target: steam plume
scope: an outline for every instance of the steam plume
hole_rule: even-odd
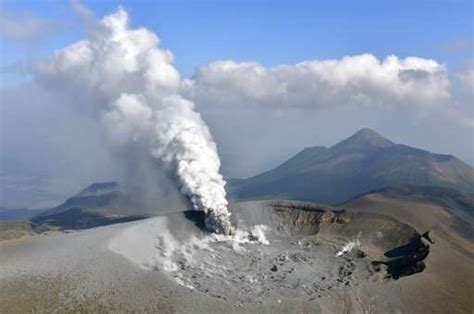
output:
[[[182,78],[173,66],[173,56],[171,52],[157,48],[160,39],[153,33],[143,28],[129,29],[127,12],[121,7],[117,12],[103,18],[94,29],[87,40],[82,40],[55,52],[51,60],[38,66],[37,79],[46,82],[54,81],[74,90],[77,94],[88,94],[98,105],[98,113],[113,144],[124,148],[131,143],[137,143],[173,172],[182,192],[188,196],[195,210],[206,211],[206,225],[211,231],[227,234],[234,232],[227,209],[225,182],[219,171],[220,163],[215,143],[206,125],[199,114],[194,109],[194,103],[182,97],[179,93]]]

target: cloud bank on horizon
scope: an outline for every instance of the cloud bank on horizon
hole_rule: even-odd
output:
[[[389,109],[408,111],[419,113],[434,113],[461,127],[474,128],[473,98],[474,94],[474,69],[470,68],[456,72],[453,79],[465,90],[464,96],[452,92],[452,82],[447,68],[435,60],[416,57],[400,58],[392,54],[381,61],[369,53],[360,55],[347,56],[340,59],[322,60],[309,60],[294,64],[289,64],[267,67],[255,62],[218,61],[205,65],[200,65],[191,79],[184,80],[182,89],[184,94],[199,104],[210,106],[252,107],[259,106],[278,108],[293,108],[309,110],[343,108]]]
[[[257,63],[249,62],[220,61],[199,67],[193,78],[184,82],[184,90],[193,98],[199,102],[217,105],[256,105],[302,107],[312,109],[338,106],[395,107],[425,109],[445,104],[450,98],[450,85],[446,68],[434,60],[412,57],[400,59],[392,54],[383,60],[379,60],[371,54],[344,57],[337,60],[311,60],[295,64],[283,65],[267,68]]]

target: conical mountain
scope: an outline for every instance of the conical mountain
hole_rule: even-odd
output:
[[[365,128],[358,131],[353,135],[345,140],[342,141],[331,148],[335,151],[353,151],[362,150],[360,151],[369,150],[373,150],[390,147],[396,145],[376,132],[367,128]]]
[[[313,201],[330,204],[338,204],[364,193],[386,187],[405,185],[450,187],[469,194],[474,194],[474,169],[452,155],[436,154],[416,148],[394,143],[371,129],[362,129],[350,137],[329,148],[323,147],[314,147],[306,148],[289,160],[277,167],[264,173],[247,179],[232,181],[229,187],[230,196],[239,199],[281,198]]]

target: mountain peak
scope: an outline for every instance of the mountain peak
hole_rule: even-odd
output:
[[[108,193],[119,189],[120,187],[119,183],[112,181],[110,182],[102,182],[94,183],[90,185],[75,196],[87,196]]]
[[[367,128],[363,128],[355,133],[350,137],[340,142],[331,148],[337,150],[352,150],[376,148],[384,148],[389,147],[394,145],[394,143],[385,138],[372,129]]]
[[[380,134],[373,130],[369,128],[363,128],[359,130],[352,136],[375,137],[381,137],[383,138]]]

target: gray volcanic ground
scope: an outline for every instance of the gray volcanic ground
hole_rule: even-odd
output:
[[[353,215],[340,215],[333,212],[313,211],[280,207],[264,203],[244,203],[234,210],[238,228],[237,234],[233,237],[218,235],[207,235],[199,230],[190,231],[181,214],[169,215],[165,218],[156,218],[127,230],[111,242],[110,248],[145,268],[156,270],[164,270],[181,285],[197,290],[214,298],[240,303],[253,301],[264,302],[282,301],[281,299],[299,299],[314,300],[334,291],[361,284],[368,281],[378,281],[378,276],[365,253],[359,250],[360,238],[367,242],[367,250],[371,249],[368,242],[382,244],[383,235],[379,233],[372,239],[362,236],[362,232],[356,224],[357,219],[369,219],[364,214],[354,220],[355,228],[344,228],[337,230],[331,227],[335,224],[348,226]],[[407,226],[395,222],[388,218],[384,218],[390,226],[381,226],[381,231],[387,231],[386,237],[390,237],[394,227],[403,235],[399,238],[388,240],[393,247],[408,241],[416,232]],[[191,219],[199,219],[199,213],[187,212]],[[336,223],[337,216],[348,221]],[[184,231],[175,227],[186,225]],[[143,244],[139,247],[134,246],[134,242]],[[253,221],[255,225],[250,225],[245,221]],[[342,250],[345,245],[347,252]]]
[[[0,311],[97,311],[106,310],[174,312],[343,312],[445,312],[449,308],[451,312],[467,313],[474,307],[469,297],[473,289],[469,271],[472,254],[452,249],[439,237],[434,245],[422,237],[418,231],[394,218],[374,213],[355,211],[339,211],[332,208],[292,202],[240,202],[230,207],[239,232],[233,237],[212,234],[202,231],[202,217],[199,212],[174,213],[159,217],[128,223],[96,228],[67,234],[58,232],[5,243],[0,248]],[[456,272],[464,273],[465,281],[457,279]],[[457,280],[458,287],[454,287],[448,279]]]

